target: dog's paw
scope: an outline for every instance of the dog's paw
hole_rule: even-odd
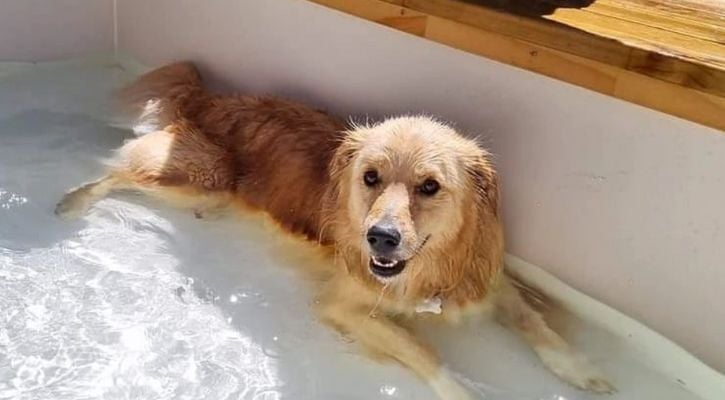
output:
[[[539,352],[541,359],[548,368],[562,380],[580,389],[603,394],[616,392],[616,388],[607,380],[601,372],[582,355],[569,351],[544,350]]]
[[[84,191],[79,190],[75,190],[66,194],[56,206],[54,211],[55,215],[68,220],[76,219],[84,215],[90,206],[90,204]]]
[[[615,387],[605,378],[600,376],[601,377],[590,377],[587,381],[586,387],[583,389],[597,393],[606,394],[611,394],[617,391]]]
[[[471,400],[471,397],[467,389],[451,376],[451,374],[446,370],[442,370],[435,378],[430,381],[430,385],[441,400]]]

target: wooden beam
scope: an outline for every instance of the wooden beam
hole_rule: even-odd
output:
[[[309,0],[323,5],[442,44],[531,71],[725,131],[725,27],[717,24],[719,16],[716,5],[704,10],[709,15],[700,20],[685,8],[690,3],[669,3],[675,22],[663,28],[668,15],[664,10],[647,14],[640,0],[598,0],[591,11],[561,9],[539,19],[520,16],[454,0]],[[624,1],[633,11],[629,14],[626,7],[616,5]]]

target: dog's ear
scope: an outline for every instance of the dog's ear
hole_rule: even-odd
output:
[[[352,132],[346,132],[344,136],[340,140],[340,144],[333,154],[330,164],[329,174],[333,180],[337,180],[347,168],[357,153],[361,146],[359,137]]]
[[[489,153],[479,148],[478,154],[466,159],[466,170],[472,182],[478,203],[488,208],[494,215],[498,216],[499,210],[499,201],[500,193],[498,176],[491,162]]]

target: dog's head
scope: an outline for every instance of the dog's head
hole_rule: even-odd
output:
[[[353,251],[361,260],[359,271],[385,283],[394,281],[407,274],[417,276],[456,273],[451,271],[435,271],[448,268],[446,257],[459,257],[477,244],[473,236],[481,231],[478,226],[489,224],[498,226],[498,191],[495,173],[489,162],[488,153],[471,141],[462,137],[451,127],[426,117],[402,117],[387,120],[374,126],[357,127],[349,132],[335,154],[331,167],[332,179],[336,186],[338,231],[340,246]]]

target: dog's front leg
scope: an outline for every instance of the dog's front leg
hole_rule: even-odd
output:
[[[454,379],[446,369],[442,366],[434,352],[421,343],[411,332],[397,324],[389,318],[383,315],[370,316],[371,305],[355,302],[337,296],[333,299],[329,298],[322,300],[319,311],[323,320],[341,332],[347,335],[373,353],[386,356],[395,360],[413,371],[428,383],[442,400],[467,400],[471,398],[465,388]]]
[[[558,334],[549,327],[542,315],[533,309],[524,299],[508,278],[504,278],[501,283],[501,287],[496,300],[497,317],[501,323],[520,334],[532,348],[547,367],[559,377],[566,382],[582,389],[600,393],[610,393],[615,391],[614,386],[603,376],[601,372],[582,355],[577,352]]]

